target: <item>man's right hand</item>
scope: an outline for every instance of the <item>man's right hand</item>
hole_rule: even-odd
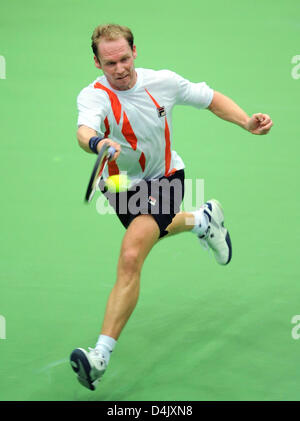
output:
[[[116,142],[108,138],[104,138],[106,139],[103,139],[98,143],[97,148],[98,154],[103,145],[108,145],[114,147],[114,148],[116,151],[112,158],[111,157],[110,161],[114,161],[115,160],[119,157],[121,150],[121,145]]]

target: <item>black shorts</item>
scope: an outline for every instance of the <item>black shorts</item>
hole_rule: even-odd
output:
[[[160,238],[164,236],[169,232],[165,230],[179,211],[184,195],[184,169],[177,171],[168,177],[162,177],[156,180],[142,181],[125,192],[113,193],[106,191],[105,185],[102,179],[99,185],[100,189],[114,209],[123,226],[127,229],[132,220],[139,215],[146,214],[151,214],[157,223],[160,230]]]

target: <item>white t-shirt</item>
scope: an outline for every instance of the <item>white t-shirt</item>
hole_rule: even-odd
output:
[[[121,153],[117,160],[110,163],[103,174],[105,179],[110,175],[121,173],[126,171],[131,181],[143,179],[148,180],[170,175],[174,171],[184,168],[184,164],[181,158],[172,148],[172,110],[175,105],[190,105],[200,109],[209,107],[213,97],[213,91],[205,82],[193,83],[173,72],[168,70],[157,71],[148,69],[137,68],[137,81],[133,88],[123,91],[113,89],[110,85],[105,76],[98,77],[95,81],[82,90],[78,96],[77,103],[79,112],[78,121],[78,126],[85,125],[97,131],[99,137],[108,137],[121,145]]]

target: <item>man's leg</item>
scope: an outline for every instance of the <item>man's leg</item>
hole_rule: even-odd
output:
[[[77,376],[79,382],[93,391],[100,380],[106,369],[113,349],[117,340],[136,305],[138,299],[140,286],[140,273],[144,262],[152,247],[158,240],[160,233],[159,228],[154,218],[150,215],[138,215],[130,224],[123,238],[117,271],[117,279],[108,299],[101,332],[97,343],[95,349],[90,348],[89,351],[81,348],[77,348],[71,353],[70,360],[71,365]]]
[[[140,280],[140,273],[144,262],[151,249],[158,240],[160,232],[157,223],[151,215],[140,215],[135,218],[129,226],[125,234],[122,242],[117,271],[117,279],[108,300],[103,323],[101,333],[117,340],[120,334],[136,305],[139,296]]]
[[[166,229],[167,232],[168,230],[168,234],[161,238],[169,237],[178,233],[191,231],[194,228],[195,224],[195,217],[193,213],[184,212],[180,212],[176,214],[171,223]]]
[[[232,246],[230,236],[228,231],[224,226],[224,214],[220,203],[216,199],[211,199],[201,206],[199,210],[191,213],[183,212],[179,212],[173,219],[167,228],[168,234],[161,238],[168,237],[183,232],[191,231],[196,234],[203,246],[207,249],[212,249],[217,262],[222,265],[226,265],[231,261],[232,255]]]

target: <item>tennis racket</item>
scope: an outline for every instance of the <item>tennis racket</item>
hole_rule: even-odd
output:
[[[100,150],[92,171],[91,175],[86,192],[85,197],[85,202],[91,202],[98,185],[101,177],[106,166],[109,160],[112,158],[116,151],[114,147],[108,145],[104,145]]]

